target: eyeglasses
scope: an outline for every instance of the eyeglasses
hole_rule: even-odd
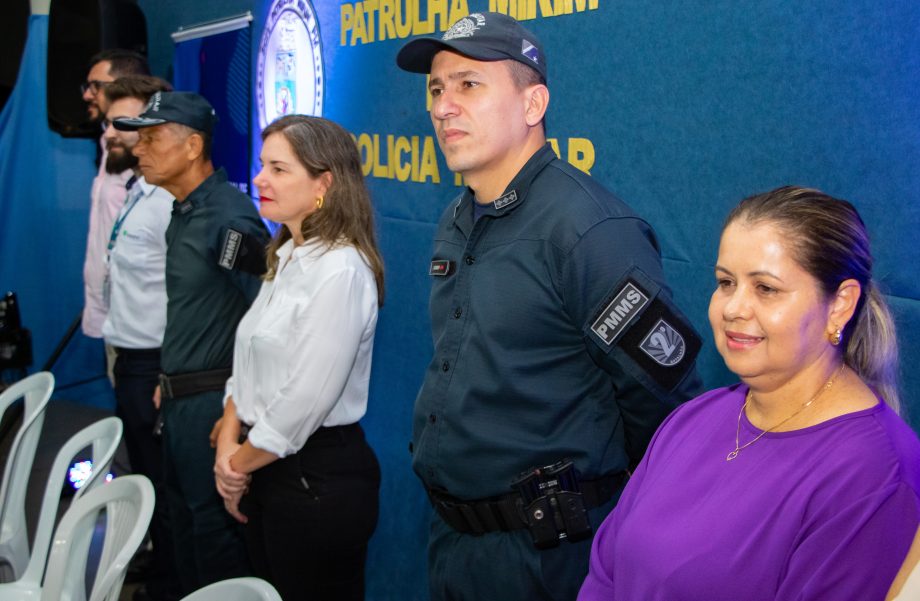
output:
[[[99,93],[104,87],[114,82],[107,82],[96,80],[92,80],[82,83],[80,86],[81,94],[85,94],[87,90],[91,90],[94,95]]]

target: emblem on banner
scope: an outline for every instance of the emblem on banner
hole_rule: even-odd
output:
[[[262,129],[278,117],[294,113],[318,116],[322,114],[324,76],[319,24],[310,0],[275,0],[271,6],[260,43],[257,64],[257,109]]]

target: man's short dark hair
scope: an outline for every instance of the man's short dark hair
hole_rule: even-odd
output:
[[[520,62],[512,60],[507,60],[506,63],[509,69],[513,82],[518,89],[522,90],[533,85],[546,85],[546,80],[541,74],[534,69]]]
[[[155,92],[163,92],[172,91],[172,86],[166,81],[157,77],[146,75],[131,75],[120,77],[102,89],[109,103],[126,98],[136,98],[146,103]]]
[[[128,75],[151,75],[146,57],[134,51],[123,49],[107,49],[99,52],[90,59],[89,67],[90,69],[97,64],[104,61],[110,62],[109,74],[116,78]]]
[[[546,80],[539,72],[523,63],[513,60],[505,60],[504,62],[508,67],[511,78],[517,90],[522,90],[534,85],[546,85]],[[546,130],[546,119],[545,114],[542,123],[544,133]]]

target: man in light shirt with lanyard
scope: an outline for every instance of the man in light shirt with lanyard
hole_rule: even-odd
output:
[[[104,139],[100,137],[99,169],[91,187],[91,200],[85,259],[83,269],[84,291],[84,307],[82,315],[82,330],[85,335],[92,338],[103,338],[102,328],[106,317],[106,308],[103,296],[103,287],[106,275],[106,248],[113,222],[126,201],[126,184],[133,175],[132,169],[119,169],[120,165],[109,163]],[[128,75],[150,75],[146,59],[138,53],[121,49],[106,49],[92,57],[86,80],[81,86],[82,98],[87,105],[87,113],[90,121],[102,123],[108,108],[106,96],[103,92],[116,78]],[[107,346],[107,369],[110,379],[114,359],[111,348]]]
[[[152,399],[160,371],[160,350],[165,329],[167,300],[165,278],[166,244],[165,233],[170,221],[174,197],[164,189],[147,183],[138,168],[138,159],[131,153],[139,137],[136,132],[119,131],[110,125],[112,120],[121,117],[134,118],[141,114],[150,96],[157,92],[169,90],[169,84],[158,78],[146,76],[122,77],[106,87],[103,93],[107,101],[104,140],[107,153],[107,168],[133,173],[127,185],[127,200],[115,219],[109,235],[106,250],[107,273],[103,286],[103,299],[107,312],[102,331],[106,344],[116,348],[114,378],[117,414],[124,422],[124,437],[133,472],[145,475],[153,482],[157,493],[157,505],[150,529],[154,550],[152,570],[147,574],[146,594],[149,599],[166,600],[179,598],[163,488],[162,449],[154,432],[157,415]]]

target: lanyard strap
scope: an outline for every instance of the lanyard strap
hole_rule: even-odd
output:
[[[140,184],[136,184],[138,187],[135,194],[133,186],[131,192],[132,192],[131,197],[124,213],[114,222],[107,248],[107,252],[110,253],[116,244],[119,232],[124,222],[130,213],[137,204],[143,195],[143,191],[140,187]]]

